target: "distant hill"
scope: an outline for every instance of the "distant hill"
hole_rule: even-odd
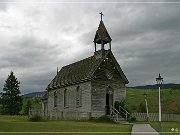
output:
[[[146,109],[143,110],[143,105],[145,109],[145,100],[144,93],[148,94],[147,95],[148,108],[150,113],[158,113],[158,95],[159,93],[158,89],[154,90],[148,90],[147,92],[147,89],[127,89],[126,99],[128,110],[131,112],[146,112]],[[161,101],[162,113],[173,114],[180,114],[180,102],[179,98],[180,96],[180,91],[179,89],[175,89],[171,91],[169,90],[164,90],[166,89],[162,90],[161,91]]]
[[[43,96],[45,92],[30,92],[32,93],[24,94],[23,97],[42,97]]]
[[[128,88],[141,89],[158,89],[158,87],[155,83],[155,85],[150,85],[140,86],[130,87]],[[162,87],[163,89],[176,88],[180,89],[180,84],[176,84],[171,83],[167,84],[163,84]]]

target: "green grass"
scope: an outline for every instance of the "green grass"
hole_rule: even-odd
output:
[[[180,123],[176,122],[162,122],[162,126],[163,130],[162,132],[171,132],[169,133],[159,133],[162,135],[170,135],[174,133],[179,134],[180,134]],[[150,122],[151,126],[157,131],[159,131],[159,123],[157,122]],[[174,129],[178,129],[177,133],[176,131],[171,131],[172,127]]]
[[[137,112],[137,109],[139,104],[142,103],[145,105],[144,96],[143,94],[146,93],[148,94],[148,99],[147,97],[148,102],[148,106],[150,114],[151,113],[157,113],[158,111],[158,90],[151,90],[133,89],[127,89],[127,93],[126,97],[128,109],[131,112]],[[180,98],[179,100],[180,94],[180,90],[172,90],[172,94],[170,94],[170,89],[165,89],[167,90],[161,90],[161,99],[162,109],[162,113],[173,113],[180,114]]]
[[[23,116],[4,116],[0,115],[0,132],[131,132],[132,126],[130,125],[124,125],[108,123],[100,123],[85,121],[84,122],[78,121],[49,121],[35,122],[31,122],[27,120],[27,117]],[[125,135],[130,135],[130,133],[129,133]]]

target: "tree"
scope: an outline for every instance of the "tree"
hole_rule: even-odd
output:
[[[25,106],[24,110],[24,114],[27,115],[28,115],[29,111],[29,110],[32,106],[31,100],[28,99]]]
[[[3,92],[1,94],[2,110],[2,114],[16,115],[19,114],[20,111],[22,107],[22,97],[19,95],[21,94],[19,89],[19,85],[20,83],[15,76],[11,70],[10,75],[7,76],[9,77],[5,80],[4,89],[3,87]]]

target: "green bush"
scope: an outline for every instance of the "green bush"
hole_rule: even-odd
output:
[[[94,120],[96,122],[101,122],[114,123],[114,121],[108,116],[104,115]]]
[[[39,114],[35,114],[29,117],[29,119],[30,121],[35,122],[42,121],[43,120],[41,116]]]
[[[115,109],[119,111],[120,102],[119,101],[115,101],[114,106]]]
[[[129,122],[136,122],[136,118],[131,116],[129,119]]]
[[[126,100],[124,99],[122,99],[119,104],[121,107],[126,109],[127,110],[126,104]]]
[[[115,101],[114,106],[115,109],[119,111],[119,106],[120,106],[126,110],[127,110],[126,104],[126,100],[124,99],[123,99],[119,102],[120,101]]]
[[[126,105],[127,103],[126,103],[126,100],[124,99],[119,102],[119,101],[115,101],[114,106],[117,111],[119,111],[120,113],[123,117],[126,118],[126,115],[125,116],[126,112],[123,109],[125,109],[128,113],[129,111]],[[129,118],[130,117],[130,115],[127,115],[127,118]],[[122,108],[119,108],[120,105]],[[122,108],[124,108],[122,109]]]

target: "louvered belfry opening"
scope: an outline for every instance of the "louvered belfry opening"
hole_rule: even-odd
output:
[[[111,50],[111,42],[112,40],[109,34],[110,33],[108,33],[103,21],[102,20],[102,15],[104,14],[100,13],[101,14],[101,18],[98,29],[96,32],[94,39],[94,43],[95,49],[94,55],[98,57],[96,58],[102,58],[104,55],[106,51],[105,48],[105,44],[109,43],[109,50]],[[99,50],[97,50],[97,44],[101,45],[101,49]]]

